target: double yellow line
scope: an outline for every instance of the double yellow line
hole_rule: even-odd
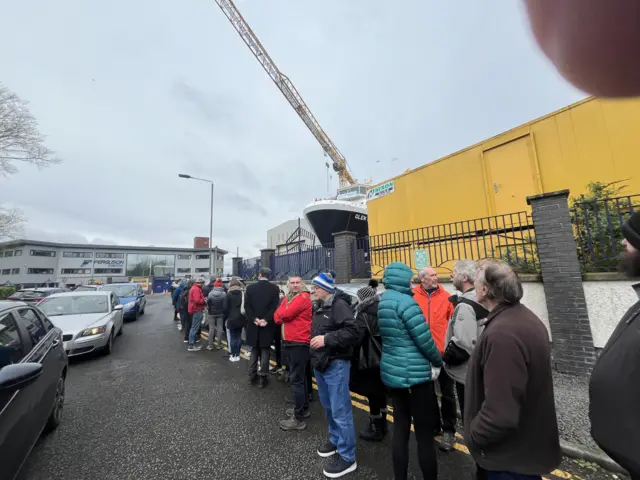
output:
[[[368,403],[367,398],[354,392],[350,392],[351,398],[351,402],[354,407],[369,413],[369,405],[361,402],[363,401]],[[567,472],[560,470],[555,470],[550,474],[559,478],[566,479],[583,480]],[[468,449],[464,444],[456,442],[454,446],[455,449],[467,455],[471,455]],[[388,406],[387,420],[392,423],[394,422],[392,406]],[[249,360],[249,355],[245,350],[241,350],[241,354],[240,356],[246,360]],[[315,377],[312,378],[312,385],[315,390],[318,390]],[[464,437],[458,433],[456,433],[456,438],[460,441],[464,441]],[[204,340],[208,340],[208,334],[202,331],[201,336]],[[271,365],[275,366],[277,362],[270,360]],[[227,342],[223,340],[222,343],[227,347]],[[543,477],[543,480],[552,480],[545,477]],[[414,431],[413,425],[411,425],[411,430]],[[436,441],[441,438],[436,437]]]

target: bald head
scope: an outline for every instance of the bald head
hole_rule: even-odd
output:
[[[593,95],[608,97],[628,97],[640,95],[640,3],[636,0],[526,0],[526,6],[535,38],[545,54],[554,64],[560,73],[576,87]]]

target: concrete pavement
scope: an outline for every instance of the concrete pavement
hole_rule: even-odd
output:
[[[112,355],[105,357],[96,356],[72,362],[67,381],[67,397],[62,425],[56,432],[38,442],[19,476],[21,480],[85,480],[93,477],[102,480],[145,480],[205,478],[230,479],[321,479],[324,460],[317,456],[314,449],[326,440],[326,423],[319,402],[312,402],[312,416],[304,432],[282,432],[277,425],[286,408],[282,399],[288,392],[286,385],[273,380],[265,391],[249,386],[246,375],[246,361],[230,363],[217,352],[188,352],[172,322],[172,312],[169,297],[149,297],[146,314],[136,322],[125,324],[124,334],[116,340]],[[345,479],[392,479],[390,437],[382,444],[371,444],[360,441],[358,447],[359,470]],[[471,478],[475,467],[461,444],[458,450],[445,455],[439,452],[440,479],[457,480]],[[618,478],[607,472],[567,461],[550,479],[560,478],[588,480]],[[364,428],[368,416],[359,407],[354,409],[357,430]],[[420,478],[413,439],[410,478]],[[356,398],[355,403],[361,405],[365,402]]]

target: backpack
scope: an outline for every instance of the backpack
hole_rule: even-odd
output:
[[[188,309],[189,295],[189,291],[191,291],[186,289],[180,294],[179,303],[181,309],[186,310]]]

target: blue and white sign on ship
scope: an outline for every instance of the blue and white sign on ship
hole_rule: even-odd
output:
[[[383,184],[377,186],[367,191],[366,200],[368,201],[382,197],[390,194],[394,192],[394,181],[390,181]]]

